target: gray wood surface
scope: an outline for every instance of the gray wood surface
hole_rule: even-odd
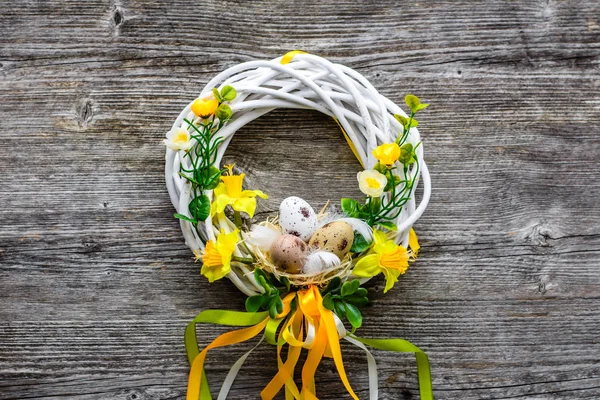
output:
[[[600,399],[600,181],[600,4],[596,1],[426,1],[422,2],[332,1],[90,1],[66,1],[2,1],[0,21],[0,399],[184,399],[188,370],[183,343],[183,327],[201,310],[211,308],[243,309],[244,296],[227,281],[208,284],[184,244],[164,185],[162,138],[183,106],[219,71],[243,61],[275,57],[297,47],[351,66],[365,75],[382,93],[398,102],[410,91],[432,105],[419,119],[434,188],[430,207],[415,227],[422,241],[422,256],[389,294],[382,296],[382,279],[369,284],[373,306],[365,310],[364,337],[402,336],[426,350],[431,360],[436,399]],[[249,183],[272,195],[259,205],[259,219],[273,213],[284,196],[300,195],[316,206],[357,193],[355,175],[359,168],[334,122],[317,113],[280,110],[239,131],[226,155],[247,173]],[[377,351],[381,399],[417,399],[418,395],[414,358]],[[265,344],[250,357],[233,389],[231,399],[254,399],[275,372],[275,349]],[[248,344],[209,352],[207,370],[216,388],[232,362],[248,348]],[[344,346],[344,356],[354,388],[362,399],[367,397],[366,362],[362,351]],[[317,370],[321,399],[348,398],[329,359]],[[225,329],[205,326],[198,331],[203,345]]]

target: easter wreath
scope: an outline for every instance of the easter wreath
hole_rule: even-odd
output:
[[[357,400],[344,369],[340,345],[343,338],[367,353],[370,399],[378,399],[376,362],[366,346],[390,351],[415,353],[421,399],[433,399],[428,358],[420,349],[403,339],[369,339],[356,336],[354,332],[362,323],[360,308],[368,303],[367,292],[361,285],[374,276],[383,274],[386,282],[384,292],[388,291],[416,258],[420,247],[412,226],[427,206],[431,190],[415,115],[427,106],[412,94],[405,97],[409,115],[381,94],[359,73],[349,68],[300,51],[294,51],[274,60],[246,62],[229,68],[210,81],[200,95],[182,111],[166,137],[166,184],[187,245],[202,264],[201,273],[211,282],[226,277],[247,296],[245,312],[222,310],[204,310],[188,326],[185,333],[185,344],[190,366],[187,400],[212,399],[204,369],[207,350],[245,341],[263,333],[261,340],[277,346],[278,371],[261,393],[262,399],[271,399],[283,389],[287,399],[316,399],[315,373],[322,357],[331,357],[348,393]],[[248,123],[276,108],[315,109],[335,119],[364,170],[357,175],[360,190],[366,195],[362,200],[343,198],[338,206],[324,208],[317,214],[305,200],[290,196],[281,203],[279,217],[251,225],[243,217],[253,218],[258,198],[268,198],[263,191],[244,189],[244,173],[236,174],[233,165],[221,166],[221,159],[234,133]],[[199,322],[245,327],[221,335],[200,352],[196,336],[196,326]],[[221,388],[217,399],[225,399],[250,350],[234,363]],[[307,359],[301,370],[301,388],[294,382],[294,372],[302,348],[308,349]],[[420,178],[423,184],[423,194],[418,206],[414,195]],[[287,349],[287,358],[280,355],[284,345]],[[353,328],[348,332],[344,320]]]

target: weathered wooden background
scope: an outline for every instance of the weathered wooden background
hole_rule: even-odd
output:
[[[434,188],[430,207],[415,227],[422,240],[422,256],[387,296],[381,296],[382,280],[370,284],[372,304],[365,312],[364,336],[399,336],[409,339],[430,354],[436,399],[600,399],[600,127],[600,4],[596,1],[426,1],[422,2],[346,1],[70,1],[2,1],[0,18],[0,399],[55,398],[102,399],[161,399],[184,398],[188,370],[182,338],[185,325],[199,311],[209,308],[243,309],[244,296],[225,280],[209,285],[184,245],[164,184],[162,139],[182,107],[197,95],[207,80],[223,69],[248,60],[274,58],[291,49],[302,49],[348,65],[363,73],[384,94],[399,103],[408,91],[433,104],[419,119]],[[275,111],[239,132],[227,153],[248,175],[248,182],[272,195],[260,205],[258,218],[274,213],[283,197],[299,194],[316,206],[357,192],[355,174],[359,168],[333,121],[315,112]],[[418,399],[414,358],[375,352],[380,368],[380,390],[382,399]],[[266,345],[252,355],[234,387],[231,399],[254,399],[275,372],[275,349]],[[366,362],[362,351],[345,347],[345,359],[354,388],[363,399],[367,397]],[[231,364],[249,346],[236,346],[209,354],[208,373],[216,387]],[[348,398],[331,362],[325,362],[317,372],[321,399]],[[207,327],[200,330],[205,343],[223,329]]]

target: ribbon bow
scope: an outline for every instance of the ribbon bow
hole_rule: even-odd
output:
[[[316,286],[311,285],[307,289],[288,294],[283,300],[285,310],[274,319],[270,318],[268,312],[251,313],[222,310],[210,310],[202,312],[187,326],[185,334],[186,350],[191,367],[188,383],[187,400],[212,400],[204,368],[204,364],[207,352],[212,349],[246,341],[264,331],[263,336],[257,345],[239,358],[231,368],[219,392],[218,400],[225,400],[237,374],[248,356],[264,340],[277,346],[278,371],[261,393],[262,400],[272,399],[284,387],[286,400],[316,400],[315,372],[323,356],[333,358],[335,366],[346,389],[354,400],[359,400],[352,388],[345,372],[339,340],[344,339],[367,352],[368,363],[370,400],[376,400],[378,396],[376,361],[365,345],[388,351],[415,353],[419,379],[420,396],[422,400],[433,400],[428,357],[419,349],[404,339],[369,339],[348,335],[341,320],[331,311],[323,307],[321,294]],[[207,323],[248,327],[222,334],[199,353],[195,327],[199,323]],[[308,349],[308,354],[301,371],[302,387],[299,389],[294,381],[294,373],[302,348]],[[285,345],[288,345],[286,361],[282,359],[281,353]]]

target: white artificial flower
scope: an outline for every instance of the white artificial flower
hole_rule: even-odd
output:
[[[177,151],[181,150],[188,151],[193,145],[189,132],[183,128],[177,128],[170,131],[166,134],[167,139],[163,141],[166,146],[173,150]]]
[[[377,171],[373,170],[365,170],[358,173],[357,176],[358,181],[360,190],[365,194],[372,197],[380,197],[383,193],[385,187],[387,183],[387,179],[384,175]]]

